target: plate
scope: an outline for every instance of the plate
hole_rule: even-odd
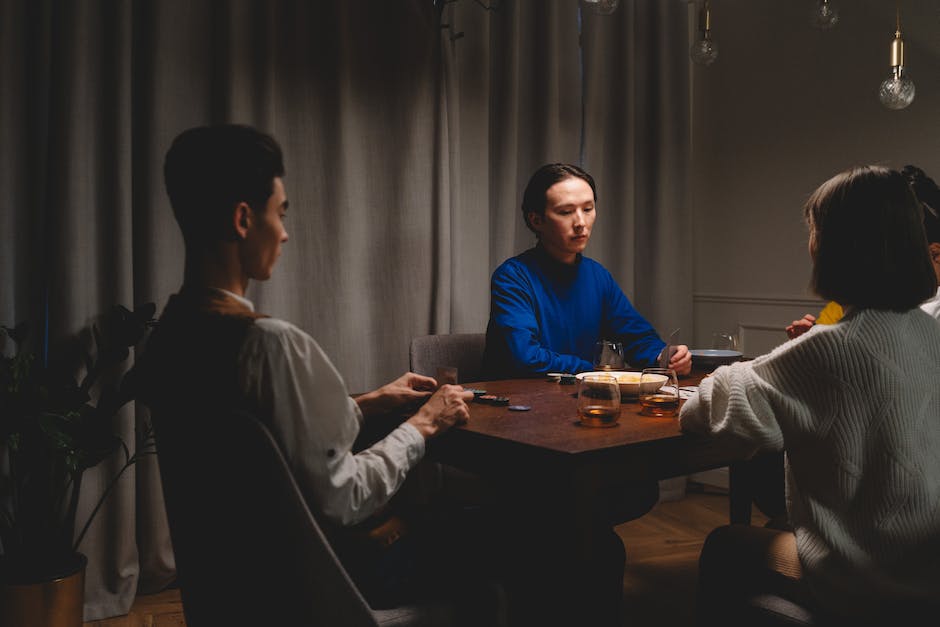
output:
[[[617,378],[622,396],[637,397],[640,392],[640,384],[641,372],[627,371],[593,371],[576,374],[576,376],[579,380],[589,375],[609,375]],[[656,379],[648,383],[644,383],[644,392],[649,393],[655,392],[669,379],[663,375],[655,375]]]
[[[696,349],[690,351],[693,361],[693,366],[700,367],[716,367],[722,365],[729,364],[741,360],[743,356],[741,352],[732,350],[714,349]]]

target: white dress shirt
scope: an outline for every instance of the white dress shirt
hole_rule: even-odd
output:
[[[375,445],[354,455],[351,449],[360,429],[363,416],[356,402],[350,397],[343,380],[325,353],[311,336],[288,322],[274,318],[260,318],[252,325],[243,344],[238,363],[240,387],[257,405],[261,418],[268,426],[279,443],[303,492],[313,509],[339,524],[350,525],[362,521],[386,504],[404,482],[407,474],[423,456],[425,449],[424,438],[411,424],[403,423]],[[226,293],[253,310],[252,302],[230,292]]]
[[[940,320],[940,287],[938,287],[937,293],[930,299],[920,305],[920,309],[921,309],[936,319]]]

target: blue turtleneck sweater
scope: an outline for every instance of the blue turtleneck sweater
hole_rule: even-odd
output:
[[[579,255],[574,265],[563,264],[553,258],[539,245],[499,265],[493,273],[491,283],[491,307],[484,358],[484,375],[494,378],[525,377],[551,372],[574,373],[591,370],[595,342],[601,338],[623,342],[625,359],[634,369],[652,366],[665,345],[654,329],[634,308],[608,271],[596,261]]]

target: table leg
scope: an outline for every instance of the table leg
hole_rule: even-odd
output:
[[[603,475],[596,466],[573,467],[545,482],[537,491],[530,488],[507,504],[507,511],[514,511],[509,540],[511,582],[509,592],[511,624],[550,626],[590,625],[600,627],[620,627],[622,623],[622,601],[624,558],[623,544],[606,517],[603,499]]]
[[[749,525],[751,521],[751,511],[754,492],[750,474],[747,469],[747,462],[735,462],[729,465],[729,518],[731,523]]]

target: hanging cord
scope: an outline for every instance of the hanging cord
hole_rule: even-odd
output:
[[[583,40],[582,27],[583,23],[581,2],[578,2],[578,38],[579,60],[579,75],[581,91],[580,96],[580,128],[578,165],[583,169],[584,165],[585,137],[585,125],[586,121],[585,100],[586,88],[584,74],[584,61]]]

